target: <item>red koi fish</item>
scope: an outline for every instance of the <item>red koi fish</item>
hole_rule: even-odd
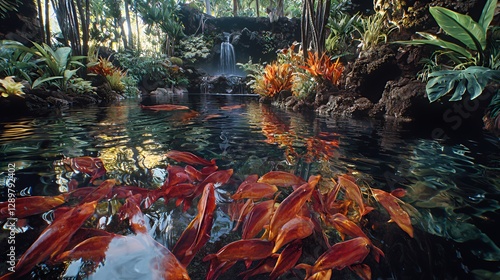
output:
[[[211,114],[207,115],[204,119],[205,121],[208,120],[212,119],[217,118],[223,117],[223,115],[219,114]]]
[[[102,183],[93,191],[86,196],[85,197],[80,203],[81,204],[95,201],[97,202],[109,195],[111,192],[116,183],[116,180],[112,179],[108,179]]]
[[[77,260],[81,258],[85,260],[91,260],[97,264],[101,263],[105,259],[107,250],[111,241],[115,238],[119,238],[121,237],[113,234],[110,234],[106,236],[97,236],[91,237],[81,242],[73,248],[58,255],[53,261],[56,262],[60,262],[70,260]]]
[[[301,178],[295,175],[288,172],[278,171],[272,171],[265,174],[259,178],[257,182],[261,183],[265,183],[282,187],[286,187],[290,186],[301,185],[305,183],[305,181]]]
[[[300,211],[303,206],[310,198],[314,189],[312,185],[306,183],[299,187],[286,198],[282,201],[276,210],[271,220],[269,228],[269,240],[273,240],[277,235],[280,228],[286,223],[293,218]]]
[[[363,216],[373,210],[373,208],[369,207],[365,207],[362,196],[360,188],[346,175],[343,175],[338,177],[339,184],[343,187],[346,192],[346,195],[358,205],[359,209],[360,215]]]
[[[305,217],[301,216],[296,216],[283,225],[279,230],[275,241],[275,245],[273,249],[273,253],[277,252],[282,246],[290,242],[295,240],[299,240],[307,237],[312,234],[314,229],[314,225],[310,218]]]
[[[86,203],[79,205],[54,220],[41,234],[38,238],[27,250],[20,258],[15,267],[15,272],[5,275],[1,279],[15,279],[28,273],[38,264],[46,260],[47,258],[56,256],[64,250],[69,243],[72,236],[94,212],[97,204],[94,200],[94,202]]]
[[[302,243],[301,239],[297,239],[286,246],[283,250],[279,255],[278,259],[270,275],[270,279],[272,280],[276,279],[283,274],[293,268],[299,259],[302,253]]]
[[[352,271],[354,271],[361,279],[366,280],[371,280],[372,278],[371,267],[365,264],[356,264],[358,265],[353,265],[350,267]]]
[[[242,239],[248,239],[253,238],[263,229],[265,225],[269,224],[269,222],[274,212],[275,208],[275,200],[267,200],[269,201],[264,201],[257,204],[251,209],[246,216],[245,220],[243,224]]]
[[[249,183],[245,184],[241,184],[236,191],[232,196],[232,199],[236,200],[241,199],[246,199],[244,198],[252,199],[271,198],[279,190],[276,186],[263,183]]]
[[[313,266],[305,264],[300,264],[295,267],[297,268],[301,268],[306,270],[307,277],[306,278],[319,272],[331,269],[341,270],[347,266],[358,264],[362,262],[370,252],[370,241],[363,237],[359,237],[335,244],[319,257]]]
[[[246,280],[253,276],[261,274],[268,273],[272,272],[274,268],[276,265],[277,259],[276,254],[275,254],[263,260],[254,267],[239,274],[239,276],[243,276],[243,280]]]
[[[82,172],[91,176],[90,183],[91,183],[96,179],[104,175],[105,175],[106,171],[105,167],[101,159],[87,156],[72,158],[66,158],[62,160],[63,164],[70,167],[74,171]]]
[[[191,165],[202,165],[206,166],[215,165],[215,158],[210,161],[207,160],[191,153],[189,152],[185,152],[172,150],[168,152],[167,152],[166,156],[176,161],[185,163]]]
[[[172,251],[182,265],[187,266],[191,261],[199,250],[203,247],[210,237],[210,233],[213,222],[213,214],[216,208],[215,195],[215,190],[214,185],[210,183],[205,188],[198,204],[198,214],[191,222],[178,240]]]
[[[66,202],[65,195],[58,195],[56,196],[33,196],[16,198],[15,203],[15,209],[14,208],[14,204],[9,205],[8,201],[4,202],[0,202],[0,220],[3,220],[11,216],[9,211],[14,210],[16,218],[21,219],[26,217],[43,213],[63,204]]]
[[[221,262],[231,261],[248,260],[260,260],[268,257],[272,254],[272,250],[274,246],[274,242],[269,241],[260,239],[246,239],[232,242],[223,247],[215,254],[211,254],[206,256],[202,261],[208,261],[214,259],[216,259]]]
[[[227,110],[225,111],[239,109],[244,107],[247,105],[243,104],[240,104],[238,105],[223,106],[219,108],[222,110]]]
[[[158,111],[166,111],[185,110],[189,110],[190,108],[186,106],[181,105],[167,104],[160,104],[158,105],[152,105],[148,106],[144,105],[140,105],[141,108],[145,110]]]
[[[359,226],[340,213],[337,213],[332,216],[328,216],[328,220],[339,232],[341,236],[342,240],[344,240],[345,235],[349,235],[351,237],[363,237],[369,240],[369,239]],[[372,244],[373,254],[376,261],[379,262],[380,256],[385,256],[382,250]]]
[[[413,229],[410,218],[407,212],[402,209],[400,205],[404,203],[404,202],[398,199],[398,198],[391,194],[379,189],[372,189],[373,194],[376,200],[386,209],[390,216],[392,221],[394,222],[404,231],[411,237],[413,238]]]

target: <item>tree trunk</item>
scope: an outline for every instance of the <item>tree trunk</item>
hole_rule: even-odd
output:
[[[137,50],[139,51],[141,50],[141,46],[140,41],[141,43],[140,37],[140,33],[139,22],[137,8],[135,10],[136,27],[137,33],[136,33],[137,35]]]
[[[207,14],[211,16],[212,15],[211,8],[210,0],[205,0],[206,12]]]
[[[42,5],[41,0],[37,0],[38,16],[39,23],[40,27],[40,31],[41,35],[43,41],[45,41],[46,37],[45,36],[45,32],[43,16],[44,14],[42,10]]]
[[[278,18],[283,17],[284,17],[284,5],[283,0],[278,0],[277,5],[277,14]]]
[[[233,15],[235,18],[238,14],[238,0],[233,0]]]
[[[255,0],[256,8],[256,13],[257,17],[260,17],[259,4],[259,0]]]
[[[130,14],[129,7],[129,1],[127,0],[124,1],[125,8],[125,12],[126,20],[128,31],[128,43],[130,48],[133,48],[133,40],[132,31]]]
[[[47,45],[51,46],[51,35],[49,11],[49,1],[51,0],[45,0],[45,26],[44,24],[45,30],[45,37],[46,35],[45,41]]]
[[[307,51],[310,47],[311,50],[320,54],[324,52],[326,36],[326,25],[328,21],[329,13],[331,5],[331,0],[319,0],[315,10],[315,0],[304,0],[302,8],[301,35],[304,59],[307,59]]]

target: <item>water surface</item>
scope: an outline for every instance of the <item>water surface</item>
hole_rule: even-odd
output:
[[[55,112],[51,116],[15,118],[4,116],[0,124],[0,181],[4,183],[8,164],[15,164],[18,195],[56,195],[67,190],[71,179],[77,179],[81,186],[88,184],[88,177],[70,172],[53,163],[65,157],[90,156],[100,157],[106,166],[108,178],[115,178],[124,184],[156,189],[165,180],[166,152],[170,150],[189,151],[209,159],[214,158],[221,169],[234,169],[233,181],[218,190],[218,204],[215,228],[207,252],[215,248],[218,241],[225,242],[235,234],[230,232],[232,226],[225,212],[229,193],[234,191],[242,179],[251,174],[263,174],[272,170],[286,170],[305,177],[319,173],[327,178],[346,173],[352,174],[364,185],[391,191],[396,188],[404,188],[409,192],[404,199],[415,229],[415,238],[411,238],[393,224],[382,223],[371,231],[371,238],[380,242],[386,255],[379,264],[371,264],[374,279],[499,279],[500,255],[498,234],[494,230],[499,217],[500,159],[498,139],[486,134],[476,135],[465,134],[443,141],[431,138],[431,130],[420,131],[410,125],[367,119],[334,119],[317,117],[313,114],[295,113],[260,104],[256,97],[228,95],[184,95],[153,97],[142,100],[129,100],[107,107],[93,107]],[[158,241],[170,248],[193,217],[193,209],[184,214],[172,205],[157,204],[146,214],[152,225],[151,235]],[[17,236],[19,256],[31,243],[50,218],[43,216],[28,219],[27,224]],[[139,102],[146,104],[174,103],[188,106],[191,110],[164,112],[146,111],[138,106]],[[6,252],[6,230],[1,236],[1,253]],[[195,259],[197,270],[204,270],[207,264]],[[2,186],[2,202],[7,199],[6,187]],[[193,272],[192,279],[203,279],[203,275]],[[0,267],[2,274],[7,269],[3,262]],[[74,272],[66,271],[66,277],[74,276]],[[224,277],[235,277],[233,271]],[[64,271],[53,268],[62,276]],[[285,279],[295,279],[289,273]]]

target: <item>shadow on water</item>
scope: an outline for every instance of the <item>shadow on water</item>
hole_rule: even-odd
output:
[[[16,186],[18,195],[55,195],[67,191],[72,181],[79,182],[79,187],[89,184],[89,177],[68,171],[52,163],[66,157],[89,156],[100,157],[106,166],[108,178],[116,178],[120,183],[155,189],[165,180],[167,160],[164,154],[170,150],[188,151],[216,160],[221,169],[235,169],[233,178],[228,185],[218,189],[218,206],[215,227],[210,241],[200,255],[217,250],[219,246],[237,237],[231,231],[232,225],[225,212],[225,202],[241,181],[250,174],[263,174],[271,170],[291,171],[305,178],[313,174],[320,174],[326,178],[349,172],[365,185],[390,191],[400,187],[407,190],[405,210],[409,212],[415,229],[415,238],[410,238],[395,225],[374,213],[369,214],[366,226],[372,239],[379,243],[385,255],[380,264],[370,263],[374,279],[494,279],[499,277],[500,241],[495,226],[499,217],[500,159],[497,139],[482,135],[472,137],[466,134],[445,141],[432,139],[431,134],[424,130],[416,130],[410,125],[373,120],[320,118],[310,114],[291,113],[261,104],[253,97],[226,95],[195,95],[182,94],[150,97],[143,100],[128,100],[118,105],[69,110],[60,114],[42,118],[3,119],[0,124],[0,166],[6,167],[10,162],[16,165]],[[151,233],[156,240],[170,248],[195,214],[193,209],[183,213],[173,205],[160,203],[154,206],[147,216],[152,226]],[[25,231],[17,235],[19,256],[31,244],[47,223],[43,216],[27,218]],[[190,110],[154,112],[140,109],[139,102],[145,105],[170,103],[189,106]],[[197,256],[189,268],[193,279],[203,279],[207,265]],[[232,279],[242,267],[236,266],[220,278]],[[0,252],[7,252],[6,236],[4,231],[0,237]],[[337,278],[354,277],[347,269],[333,276]],[[297,271],[297,275],[287,274],[282,279],[294,279],[302,275]],[[7,199],[5,186],[1,189],[2,201]],[[61,268],[53,268],[51,275],[60,275]],[[48,271],[48,267],[42,266],[34,270]],[[0,267],[2,274],[7,269],[3,262]],[[6,174],[2,172],[0,181],[4,183]]]

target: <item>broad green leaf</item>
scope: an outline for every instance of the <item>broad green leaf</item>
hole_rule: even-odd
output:
[[[32,88],[36,88],[40,85],[48,81],[59,79],[61,79],[64,77],[60,76],[55,76],[53,77],[43,78],[41,77],[35,80],[32,85]]]
[[[480,26],[482,26],[484,31],[486,32],[494,16],[496,7],[498,2],[498,0],[488,0],[485,5],[483,9],[482,13],[478,22]]]
[[[72,51],[70,47],[61,47],[57,49],[54,54],[54,57],[57,62],[60,73],[64,73],[68,63],[68,61],[71,55],[71,51]]]
[[[481,95],[488,83],[500,80],[500,70],[492,70],[488,68],[480,66],[471,66],[464,70],[450,70],[436,71],[429,74],[429,80],[426,86],[427,95],[430,102],[434,102],[441,97],[453,91],[453,94],[449,101],[457,101],[461,100],[466,91],[469,93],[472,99],[474,99]]]
[[[430,12],[440,27],[449,35],[463,43],[469,48],[474,50],[481,51],[485,49],[486,45],[486,33],[482,26],[473,20],[470,16],[461,14],[442,7],[429,7]],[[479,42],[480,48],[479,50],[475,43]]]
[[[461,55],[466,58],[471,59],[473,56],[467,49],[461,46],[454,43],[450,42],[440,39],[436,36],[428,33],[422,32],[417,32],[417,34],[425,38],[426,40],[421,39],[417,39],[410,41],[401,41],[397,43],[408,44],[427,44],[436,46],[444,49],[448,49],[460,54]]]

